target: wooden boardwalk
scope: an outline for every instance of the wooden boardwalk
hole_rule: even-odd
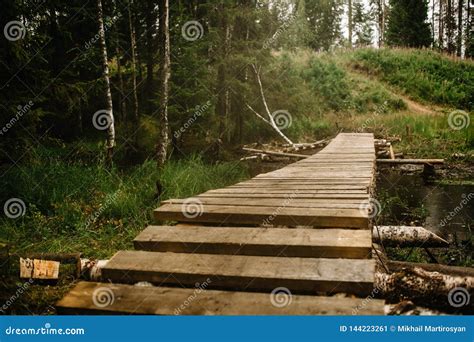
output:
[[[373,134],[341,133],[325,148],[317,154],[283,168],[225,188],[212,190],[190,198],[165,201],[154,213],[156,220],[177,222],[176,225],[149,226],[134,239],[135,251],[118,251],[102,270],[102,283],[80,282],[57,305],[59,312],[68,313],[176,314],[268,314],[301,315],[324,314],[383,314],[383,300],[363,300],[373,292],[375,265],[371,255],[372,241],[369,204],[374,177],[375,159]],[[151,283],[156,286],[137,286],[141,282]]]

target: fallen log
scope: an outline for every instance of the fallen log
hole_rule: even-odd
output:
[[[445,240],[437,235],[422,227],[414,226],[374,226],[373,231],[373,241],[379,243],[387,247],[446,247],[450,244]]]
[[[303,159],[310,157],[309,155],[298,154],[281,152],[272,151],[262,150],[257,149],[249,148],[244,147],[243,150],[248,152],[259,153],[270,155],[280,156],[287,157]]]
[[[381,271],[376,272],[374,288],[372,297],[385,298],[388,302],[397,303],[404,300],[411,300],[414,304],[425,307],[440,309],[447,312],[470,313],[474,310],[474,304],[472,300],[474,293],[474,277],[468,274],[472,274],[472,270],[468,268],[464,271],[464,276],[458,275],[461,270],[456,267],[455,274],[451,273],[450,266],[443,266],[442,271],[450,273],[443,273],[436,271],[429,271],[423,268],[426,264],[406,263],[404,267],[397,271],[392,273],[388,273]],[[388,267],[390,269],[390,261]]]
[[[425,165],[427,164],[431,165],[438,164],[444,164],[444,159],[376,159],[377,164],[421,164]]]

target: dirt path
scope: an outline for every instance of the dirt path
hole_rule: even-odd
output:
[[[393,96],[400,98],[406,103],[408,111],[414,112],[414,113],[422,115],[438,115],[442,114],[442,108],[431,104],[427,105],[423,104],[412,99],[407,96],[396,91],[390,86],[374,77],[369,76],[363,73],[352,69],[346,65],[344,65],[347,72],[356,78],[364,78],[372,82],[376,82],[377,83]]]

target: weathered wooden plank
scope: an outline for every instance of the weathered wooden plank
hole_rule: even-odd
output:
[[[270,291],[279,286],[286,287],[293,293],[304,293],[315,294],[319,292],[328,293],[344,292],[360,295],[367,295],[372,291],[373,287],[375,263],[373,259],[338,259],[316,258],[299,258],[256,256],[199,254],[185,253],[169,253],[138,251],[120,251],[114,255],[102,270],[102,279],[114,282],[134,283],[142,281],[147,281],[155,284],[194,287],[196,283],[210,282],[209,288],[226,289],[235,289],[257,291]]]
[[[88,282],[80,282],[62,299],[56,305],[59,314],[127,314],[156,315],[351,315],[355,313],[361,315],[384,315],[384,301],[375,299],[369,301],[365,299],[299,295],[289,294],[283,297],[286,301],[274,305],[275,301],[269,293],[237,292],[230,291],[208,290],[202,284],[196,288],[144,287],[139,287],[131,285]],[[97,304],[97,295],[102,295],[107,301]]]
[[[182,227],[170,226],[149,226],[134,239],[134,249],[161,252],[243,255],[324,258],[347,258],[362,259],[371,257],[372,237],[370,230],[325,229],[256,228],[244,227],[221,227],[187,226]]]
[[[329,193],[302,193],[292,194],[291,192],[287,193],[225,193],[204,193],[195,197],[202,198],[208,197],[219,198],[283,198],[288,198],[291,196],[296,199],[349,199],[368,199],[370,194],[353,194],[349,193],[341,194],[337,193],[333,194]]]
[[[275,193],[282,193],[290,195],[294,194],[295,192],[303,194],[363,194],[367,193],[367,189],[362,190],[358,190],[350,189],[352,190],[329,189],[311,189],[283,188],[278,189],[268,188],[256,188],[236,187],[234,188],[229,187],[221,189],[211,190],[206,192],[207,194],[226,193],[243,193],[247,194],[258,193],[270,194]]]
[[[286,225],[290,226],[301,225],[319,227],[328,227],[357,228],[368,229],[368,212],[358,209],[331,209],[309,208],[292,208],[284,207],[280,208],[270,207],[253,207],[249,206],[243,207],[216,205],[207,205],[199,207],[197,214],[194,210],[190,213],[186,213],[186,206],[175,204],[165,204],[154,211],[155,220],[164,220],[188,222],[207,222],[212,223],[217,222],[221,223],[250,224],[255,224],[259,225],[266,221],[269,217],[273,217],[272,224],[277,225]]]
[[[199,203],[204,206],[211,205],[236,206],[268,207],[278,208],[281,207],[309,208],[339,208],[358,209],[366,203],[366,199],[348,202],[330,201],[327,200],[323,201],[316,201],[312,199],[299,199],[294,197],[288,197],[276,199],[274,198],[249,198],[245,201],[239,198],[233,198],[205,197],[207,198],[199,197],[193,197],[185,199],[170,199],[162,202],[162,204],[177,204],[184,205],[187,203]]]

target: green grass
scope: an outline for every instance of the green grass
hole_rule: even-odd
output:
[[[4,189],[2,203],[13,197],[20,198],[25,202],[27,209],[25,215],[14,220],[4,216],[0,221],[0,240],[9,244],[16,252],[81,252],[87,257],[105,258],[110,256],[119,249],[130,248],[133,239],[151,220],[151,211],[159,205],[156,195],[156,182],[159,178],[164,190],[161,199],[187,197],[210,189],[229,185],[247,177],[247,170],[236,162],[207,164],[199,156],[193,156],[186,159],[168,162],[162,171],[158,170],[154,161],[148,160],[141,164],[125,171],[114,167],[108,170],[99,164],[87,165],[80,163],[67,162],[58,158],[51,158],[28,165],[10,171],[2,178],[0,186]],[[40,151],[44,154],[52,151]]]
[[[352,67],[376,76],[401,90],[414,99],[445,105],[470,111],[474,108],[474,62],[457,60],[430,50],[398,49],[362,49],[352,53]]]

